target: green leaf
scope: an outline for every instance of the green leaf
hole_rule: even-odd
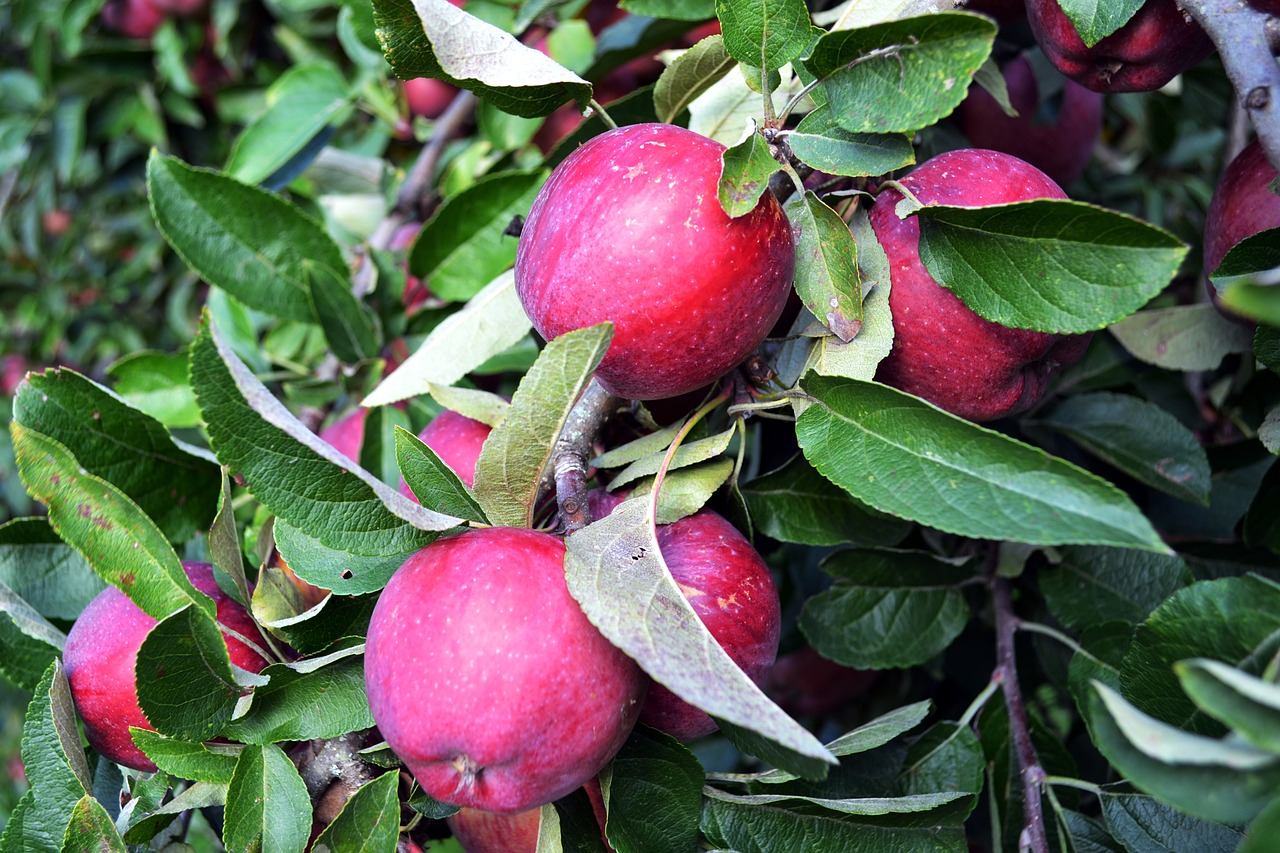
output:
[[[824,475],[858,499],[882,511],[963,536],[1041,544],[1108,544],[1167,553],[1169,549],[1127,496],[1108,483],[1042,451],[953,416],[915,398],[885,386],[856,380],[810,377],[804,387],[816,400],[797,420],[797,437],[807,458]]]
[[[113,390],[133,406],[154,418],[169,428],[193,427],[199,424],[200,416],[188,377],[188,357],[185,351],[172,354],[145,350],[127,354],[108,367],[106,372],[117,379]]]
[[[716,15],[714,0],[622,0],[617,4],[620,8],[637,15],[692,21],[700,21],[712,18]]]
[[[539,825],[539,853],[544,849],[562,853],[607,853],[593,805],[584,788],[580,787],[554,802],[551,808],[545,808],[539,819],[546,825]]]
[[[741,488],[759,532],[779,541],[810,545],[836,545],[848,542],[866,546],[897,545],[909,532],[909,525],[903,521],[876,513],[822,476],[798,453],[781,468],[750,481]]]
[[[469,490],[453,470],[440,459],[431,448],[406,429],[397,427],[395,433],[395,451],[398,464],[405,481],[423,506],[465,519],[487,524],[488,520]]]
[[[972,796],[971,792],[951,792],[901,796],[897,797],[853,798],[838,799],[803,796],[795,794],[764,794],[736,795],[708,787],[705,792],[710,799],[741,804],[760,806],[770,806],[790,801],[796,801],[839,813],[860,816],[907,815],[931,811],[953,803],[959,799]]]
[[[524,339],[532,326],[516,294],[513,273],[508,271],[492,281],[462,308],[438,324],[410,357],[361,402],[365,406],[380,406],[417,396],[437,386],[450,386],[465,375]]]
[[[347,802],[334,820],[324,829],[310,849],[314,853],[395,853],[400,825],[400,806],[398,794],[398,772],[392,771],[381,775],[361,786]]]
[[[168,783],[166,774],[157,774],[149,781],[154,787],[154,796],[139,797],[138,786],[134,787],[136,806],[131,813],[142,817],[135,817],[123,836],[126,843],[133,845],[145,844],[155,838],[175,821],[178,816],[184,812],[213,807],[219,807],[225,804],[228,785],[203,782],[194,783],[160,806],[160,799],[167,795]],[[156,785],[155,780],[162,780],[163,784]]]
[[[854,177],[882,175],[915,163],[915,155],[909,137],[901,134],[853,133],[839,127],[829,108],[823,107],[807,115],[794,130],[785,137],[792,151],[801,161],[823,172]]]
[[[810,191],[788,203],[785,208],[795,238],[796,258],[795,288],[807,309],[816,317],[843,343],[847,343],[860,333],[863,322],[863,289],[858,270],[857,247],[850,229],[836,212]]]
[[[221,588],[240,604],[247,606],[251,599],[251,595],[245,571],[243,553],[234,515],[234,506],[229,479],[223,470],[219,510],[208,535],[208,544],[215,579]]]
[[[206,317],[192,347],[192,380],[207,426],[211,444],[223,464],[244,481],[254,496],[280,518],[329,547],[360,555],[383,557],[419,549],[436,537],[432,534],[458,525],[461,520],[420,507],[345,458],[304,426],[271,394],[228,347]]]
[[[1223,823],[1245,823],[1254,817],[1273,797],[1280,783],[1280,759],[1251,746],[1189,734],[1141,713],[1110,688],[1095,682],[1087,712],[1094,744],[1119,772],[1140,789],[1190,815]]]
[[[581,110],[587,107],[592,91],[590,84],[533,48],[526,47],[507,33],[468,14],[444,0],[375,0],[374,7],[377,36],[397,78],[434,77],[467,89],[505,112],[524,117],[543,117],[571,99]]]
[[[1075,546],[1064,550],[1061,562],[1038,573],[1040,588],[1053,617],[1071,630],[1081,630],[1113,620],[1135,624],[1142,621],[1169,596],[1185,585],[1190,576],[1184,561],[1176,555],[1164,555],[1127,549]]]
[[[216,507],[217,466],[178,445],[158,421],[130,406],[102,386],[67,368],[29,375],[15,395],[13,420],[66,446],[88,473],[103,478],[131,498],[173,541],[184,541],[211,523]]]
[[[28,690],[36,688],[52,660],[60,655],[66,640],[66,635],[47,620],[0,580],[0,673],[17,686]]]
[[[608,810],[608,834],[610,843],[617,853],[647,853],[658,850],[692,850],[697,846],[699,817],[701,812],[704,770],[696,757],[676,739],[641,724],[634,730],[610,766],[607,785],[602,778]]]
[[[236,140],[225,170],[228,175],[246,184],[258,184],[283,166],[329,124],[340,125],[349,111],[352,89],[337,68],[327,63],[312,62],[292,66],[277,78],[266,91],[266,109],[249,124]]]
[[[277,745],[246,746],[240,755],[227,794],[223,839],[227,848],[233,850],[253,850],[265,853],[302,853],[308,841],[312,818],[312,808],[306,787],[293,764]]]
[[[688,108],[689,104],[727,74],[738,63],[730,57],[725,49],[722,36],[717,34],[702,40],[684,52],[664,70],[654,86],[653,99],[658,121],[671,124]]]
[[[768,189],[769,179],[781,168],[770,152],[769,145],[754,127],[748,137],[741,142],[722,151],[722,170],[718,185],[718,196],[721,207],[730,218],[736,218],[749,213],[756,208],[762,196]]]
[[[904,668],[924,663],[948,647],[968,622],[970,611],[958,586],[973,573],[922,553],[881,550],[851,550],[838,552],[824,562],[822,568],[837,579],[833,587],[808,599],[800,616],[800,627],[812,646],[823,656],[844,665],[862,669]]]
[[[498,526],[530,527],[541,479],[561,430],[574,404],[586,386],[608,347],[614,331],[611,323],[604,323],[564,334],[548,343],[536,362],[520,382],[503,423],[492,431],[485,442],[477,464],[474,490],[476,499],[490,520]]]
[[[230,294],[248,306],[283,319],[310,322],[316,321],[310,294],[313,269],[322,268],[341,280],[347,280],[347,267],[339,249],[320,224],[277,195],[247,185],[212,170],[191,167],[177,159],[153,152],[147,164],[147,182],[153,217],[169,244],[200,277]]]
[[[1230,284],[1222,293],[1222,305],[1240,315],[1273,325],[1280,324],[1280,288],[1273,284],[1259,284],[1249,281],[1240,281]]]
[[[100,803],[87,793],[73,807],[61,848],[61,853],[127,853],[127,849],[111,817]]]
[[[1251,344],[1250,331],[1244,325],[1227,320],[1211,303],[1154,309],[1140,312],[1111,326],[1108,331],[1138,360],[1170,370],[1189,371],[1207,371],[1216,369],[1227,354],[1249,352]]]
[[[667,470],[677,470],[718,457],[726,451],[736,432],[736,428],[731,428],[713,436],[684,443],[677,449]],[[611,479],[608,487],[610,491],[616,491],[626,485],[642,477],[654,474],[659,470],[666,454],[665,449],[660,452],[649,455],[630,464]]]
[[[1162,853],[1166,851],[1193,850],[1205,853],[1229,853],[1236,850],[1244,836],[1238,831],[1220,824],[1202,820],[1179,812],[1153,798],[1141,795],[1103,793],[1102,806],[1107,826],[1113,836],[1129,850],[1141,853]]]
[[[346,641],[325,656],[333,661],[318,666],[316,661],[305,660],[292,664],[272,664],[260,674],[270,678],[269,683],[254,690],[253,701],[247,714],[231,722],[224,730],[226,736],[237,741],[253,744],[331,738],[374,726],[365,691],[362,650],[364,645],[358,641]]]
[[[1274,844],[1274,839],[1280,836],[1280,798],[1274,800],[1262,810],[1250,825],[1245,839],[1237,849],[1235,853],[1269,853]]]
[[[0,581],[43,616],[52,619],[74,620],[105,585],[86,560],[73,548],[57,536],[45,518],[26,518],[14,520],[0,526]]]
[[[1159,406],[1132,396],[1103,392],[1070,396],[1038,422],[1068,436],[1099,457],[1142,482],[1182,500],[1208,505],[1211,473],[1204,449],[1193,433],[1174,417]]]
[[[1214,660],[1200,658],[1179,662],[1175,667],[1182,687],[1199,708],[1225,724],[1249,742],[1263,749],[1280,754],[1280,686]]]
[[[1254,576],[1199,582],[1177,592],[1167,599],[1137,630],[1121,668],[1121,685],[1126,698],[1144,712],[1171,724],[1205,734],[1221,733],[1221,726],[1204,716],[1182,690],[1174,671],[1174,663],[1191,658],[1213,658],[1259,675],[1280,646],[1280,586]]]
[[[907,133],[931,125],[954,110],[966,94],[969,81],[989,55],[997,28],[990,19],[966,13],[950,12],[888,22],[825,34],[803,64],[813,76],[823,81],[821,87],[833,116],[845,130],[855,133]]]
[[[1041,199],[1010,204],[975,208],[928,205],[917,210],[920,227],[919,256],[935,279],[961,298],[967,306],[986,319],[1005,326],[1059,334],[1079,333],[1102,328],[1131,314],[1160,292],[1175,275],[1188,249],[1170,233],[1126,215],[1067,199]]]
[[[768,71],[776,70],[798,58],[809,46],[813,37],[813,29],[804,0],[715,0],[716,15],[720,20],[725,48],[729,55],[745,64]]]
[[[284,521],[277,519],[274,529],[277,546],[291,568],[300,578],[322,589],[332,590],[337,596],[352,596],[379,591],[405,560],[423,546],[409,544],[404,552],[376,555],[357,555],[338,548],[333,548]],[[337,638],[330,635],[329,640]]]
[[[409,260],[409,268],[435,296],[446,301],[465,301],[471,299],[491,281],[513,265],[516,257],[517,239],[504,233],[515,216],[527,214],[546,177],[546,171],[532,172],[508,172],[485,176],[465,190],[447,200],[425,224],[414,244]]]
[[[1255,333],[1253,348],[1258,360],[1275,372],[1280,373],[1280,328],[1264,325],[1259,325]]]
[[[159,619],[193,602],[212,617],[214,602],[194,588],[186,576],[177,554],[159,529],[126,495],[104,480],[86,473],[67,449],[59,443],[14,421],[10,426],[18,466],[29,494],[49,507],[49,520],[57,534],[80,553],[100,576],[123,591],[145,613]]]
[[[730,477],[734,468],[734,460],[726,458],[719,458],[709,462],[674,471],[669,471],[663,480],[656,511],[656,524],[669,524],[691,515],[700,510]],[[640,484],[632,491],[632,496],[644,496],[651,493],[654,480],[649,478]]]
[[[21,754],[32,798],[21,818],[20,837],[28,845],[34,842],[55,853],[59,851],[73,808],[91,789],[91,777],[82,747],[69,685],[60,660],[55,660],[50,664],[36,688],[27,709],[22,729]],[[24,845],[23,853],[34,848]]]
[[[1258,435],[1263,444],[1271,453],[1280,455],[1280,405],[1269,411],[1259,428]]]
[[[1143,4],[1143,0],[1056,0],[1070,20],[1086,46],[1092,47],[1104,38],[1114,33],[1127,23]]]
[[[170,737],[145,729],[131,727],[130,734],[135,745],[140,749],[163,771],[182,778],[218,784],[226,784],[230,782],[238,756],[238,749],[225,747],[209,747],[202,743],[187,741]]]
[[[162,620],[149,632],[138,653],[135,669],[139,704],[148,720],[163,734],[194,741],[206,740],[218,734],[230,719],[243,689],[235,682],[225,641],[215,621],[203,611],[187,607]]]
[[[332,352],[341,362],[349,364],[376,357],[381,346],[375,319],[370,309],[353,295],[346,270],[339,274],[324,266],[311,266],[305,270],[314,312]]]

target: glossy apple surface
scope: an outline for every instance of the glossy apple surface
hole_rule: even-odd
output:
[[[775,660],[779,642],[781,615],[779,596],[773,579],[761,556],[733,525],[717,513],[705,509],[678,521],[657,527],[657,539],[664,560],[678,586],[711,634],[740,668],[757,684],[762,684]],[[651,688],[639,720],[685,742],[717,730],[717,723],[707,714],[682,700],[657,682]]]
[[[115,587],[107,587],[87,605],[69,632],[64,652],[64,663],[74,702],[91,746],[108,760],[139,770],[156,771],[156,766],[134,745],[128,730],[130,726],[154,730],[138,705],[134,667],[140,647],[157,620],[146,614]],[[249,638],[258,637],[257,627],[246,610],[220,590],[207,563],[183,562],[183,567],[194,586],[215,601],[218,624]],[[249,646],[223,632],[232,664],[254,673],[261,671],[269,663]]]
[[[975,422],[1021,413],[1040,399],[1053,376],[1083,355],[1090,335],[1056,335],[1005,327],[978,316],[955,295],[937,283],[919,258],[919,224],[915,218],[899,219],[894,208],[903,195],[889,188],[879,194],[870,211],[870,223],[891,264],[890,304],[895,334],[892,352],[879,366],[875,378]],[[986,149],[966,149],[945,153],[927,161],[901,181],[922,203],[969,206],[1000,204],[1040,198],[1065,198],[1063,191],[1046,175],[1018,158]]]
[[[1277,177],[1277,171],[1269,162],[1260,144],[1255,140],[1239,154],[1224,171],[1215,190],[1207,212],[1204,233],[1204,269],[1209,275],[1216,269],[1230,249],[1244,239],[1266,229],[1280,227],[1280,196],[1268,190],[1268,184]]]
[[[536,853],[540,821],[540,809],[533,809],[513,814],[494,813],[471,808],[464,808],[446,820],[455,838],[465,853]],[[598,778],[593,778],[583,785],[600,827],[601,837],[608,851],[612,851],[605,837],[606,812]]]
[[[735,367],[761,343],[782,311],[791,288],[795,259],[790,227],[777,201],[768,192],[752,212],[731,221],[716,200],[722,145],[685,129],[663,124],[640,124],[609,131],[591,139],[558,166],[533,204],[519,243],[515,273],[518,296],[537,330],[547,340],[573,330],[612,320],[616,332],[596,376],[607,390],[625,398],[652,399],[678,395],[706,385]]]
[[[369,409],[360,407],[320,430],[319,437],[352,461],[359,461]]]
[[[439,414],[417,435],[469,488],[474,486],[476,466],[484,443],[492,428],[484,423],[464,416],[456,412],[445,410]],[[402,478],[399,486],[401,493],[416,502],[416,498]]]
[[[1148,0],[1123,27],[1091,47],[1086,46],[1057,0],[1027,0],[1027,13],[1035,38],[1051,62],[1068,77],[1097,92],[1150,91],[1161,88],[1176,76],[1196,65],[1212,52],[1212,44],[1201,28],[1181,11],[1174,0]]]
[[[431,797],[455,805],[508,813],[522,811],[559,799],[591,778],[616,754],[636,721],[648,682],[634,662],[607,641],[588,620],[566,589],[563,540],[548,534],[515,528],[486,528],[439,539],[413,556],[396,572],[380,596],[371,619],[365,655],[366,688],[373,716],[382,735]]]
[[[1064,80],[1060,100],[1055,104],[1056,114],[1051,122],[1040,123],[1038,112],[1042,107],[1037,82],[1030,62],[1024,56],[1018,56],[1002,68],[1011,104],[1019,115],[1008,116],[984,88],[974,84],[956,112],[958,124],[974,147],[992,149],[1015,156],[1037,167],[1060,185],[1069,185],[1081,176],[1091,159],[1093,148],[1101,132],[1103,115],[1103,97],[1071,80]]]

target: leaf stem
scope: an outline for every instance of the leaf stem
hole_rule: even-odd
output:
[[[1105,663],[1082,647],[1078,642],[1062,632],[1050,626],[1035,622],[1027,621],[1019,621],[1016,629],[1044,635],[1056,640],[1071,649],[1074,653],[1081,654],[1100,665]]]
[[[601,120],[609,130],[614,130],[618,129],[618,125],[599,102],[594,99],[590,99],[589,105],[594,112],[598,114]]]
[[[649,513],[651,517],[656,519],[657,503],[663,481],[676,452],[693,427],[712,411],[729,399],[732,393],[732,384],[727,384],[725,388],[691,415],[675,436],[670,445],[656,474],[650,496],[650,504]]]
[[[1069,777],[1053,776],[1044,776],[1043,783],[1048,786],[1057,786],[1073,788],[1089,792],[1097,796],[1101,796],[1101,789],[1099,785],[1082,780]]]
[[[1001,685],[1001,682],[993,676],[988,684],[970,704],[957,724],[961,727],[968,727]]]

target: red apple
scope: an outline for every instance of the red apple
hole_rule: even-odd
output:
[[[1005,79],[1011,104],[1019,114],[1016,118],[1007,115],[988,92],[975,84],[957,110],[958,125],[975,147],[992,149],[1016,156],[1037,167],[1062,186],[1071,184],[1082,175],[1092,156],[1093,147],[1102,129],[1103,97],[1071,80],[1065,80],[1055,119],[1052,123],[1037,123],[1037,116],[1040,100],[1036,79],[1030,63],[1025,57],[1019,56],[1004,66],[1002,72]]]
[[[472,808],[464,808],[446,820],[455,838],[465,853],[536,853],[540,821],[540,809],[533,809],[513,814],[494,813]],[[606,811],[598,778],[592,778],[584,786],[597,820],[606,850],[613,851],[605,836]]]
[[[128,38],[149,40],[165,21],[167,15],[150,0],[111,0],[102,9],[102,19],[105,27]]]
[[[777,590],[767,566],[745,537],[726,518],[706,509],[671,524],[657,526],[657,539],[663,558],[678,586],[711,634],[741,669],[757,684],[761,684],[775,660],[780,636],[781,608]],[[685,742],[717,730],[717,725],[709,715],[684,701],[660,684],[652,685],[639,720]]]
[[[1196,65],[1213,51],[1212,44],[1201,28],[1181,11],[1174,0],[1148,0],[1123,27],[1091,47],[1086,46],[1057,0],[1027,0],[1028,17],[1035,37],[1046,55],[1063,74],[1098,92],[1152,91],[1163,86],[1176,76]]]
[[[411,313],[425,304],[431,296],[431,291],[420,279],[409,272],[407,260],[404,265],[406,277],[402,300],[406,313]],[[422,222],[409,222],[396,229],[387,247],[394,252],[409,252],[422,228]]]
[[[19,354],[11,354],[0,357],[0,396],[12,397],[29,370],[29,366],[25,357]]]
[[[1090,335],[1059,335],[1009,328],[983,319],[933,279],[918,255],[919,225],[915,218],[899,219],[893,208],[903,195],[889,188],[879,194],[870,212],[871,225],[891,264],[890,302],[895,336],[892,351],[879,367],[875,378],[970,420],[983,421],[1020,413],[1038,401],[1057,372],[1083,355]],[[901,181],[922,203],[973,206],[1000,204],[1042,198],[1065,198],[1063,191],[1042,172],[1013,156],[983,149],[966,149],[944,153],[927,161]]]
[[[1269,162],[1260,144],[1255,140],[1241,152],[1224,171],[1214,192],[1206,216],[1204,235],[1204,268],[1207,274],[1213,273],[1231,248],[1244,239],[1261,231],[1280,226],[1280,196],[1267,189],[1269,183],[1277,177],[1277,171]]]
[[[353,461],[359,462],[369,409],[359,407],[321,430],[318,437]]]
[[[438,415],[417,435],[469,488],[474,486],[476,466],[484,443],[492,429],[484,423],[464,416],[456,412],[445,410]],[[416,502],[417,499],[402,478],[399,488],[402,494]]]
[[[810,646],[804,646],[796,651],[779,657],[769,672],[765,685],[765,691],[776,703],[790,714],[805,716],[824,716],[835,712],[866,692],[879,678],[879,672],[849,668],[823,657]]]
[[[609,320],[615,324],[615,337],[596,374],[604,388],[621,397],[647,399],[675,396],[706,385],[735,367],[761,343],[780,314],[790,293],[795,261],[791,230],[778,202],[768,192],[748,214],[730,220],[716,199],[723,145],[685,129],[663,124],[640,124],[609,131],[590,140],[559,165],[536,198],[519,241],[515,274],[517,293],[536,330],[546,339]]]
[[[411,115],[432,119],[438,118],[452,102],[459,90],[450,84],[438,79],[430,78],[415,78],[402,82],[407,104]]]
[[[63,659],[73,698],[91,747],[110,761],[139,770],[154,771],[158,768],[131,741],[129,726],[154,730],[138,705],[134,667],[141,644],[158,621],[146,614],[116,587],[108,587],[88,604],[68,633]],[[218,588],[210,564],[183,561],[183,567],[195,588],[215,600],[218,624],[248,638],[258,637],[258,629],[247,611]],[[253,648],[223,632],[232,665],[257,673],[268,664]]]
[[[636,721],[648,682],[636,664],[599,634],[570,595],[564,579],[564,540],[541,532],[511,528],[481,528],[437,540],[407,560],[383,590],[371,618],[365,654],[366,687],[373,717],[383,737],[429,795],[445,803],[506,813],[523,811],[561,798],[599,772],[618,751]]]

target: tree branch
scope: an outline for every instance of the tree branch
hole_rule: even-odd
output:
[[[580,529],[590,522],[586,497],[587,464],[592,455],[594,441],[604,423],[622,401],[604,390],[593,378],[572,410],[554,447],[553,464],[555,487],[562,530],[567,534]]]
[[[1248,115],[1271,164],[1280,169],[1280,70],[1274,58],[1271,43],[1272,32],[1279,24],[1268,14],[1252,9],[1245,0],[1178,0],[1180,7],[1200,24],[1214,44],[1235,90],[1239,104]]]

